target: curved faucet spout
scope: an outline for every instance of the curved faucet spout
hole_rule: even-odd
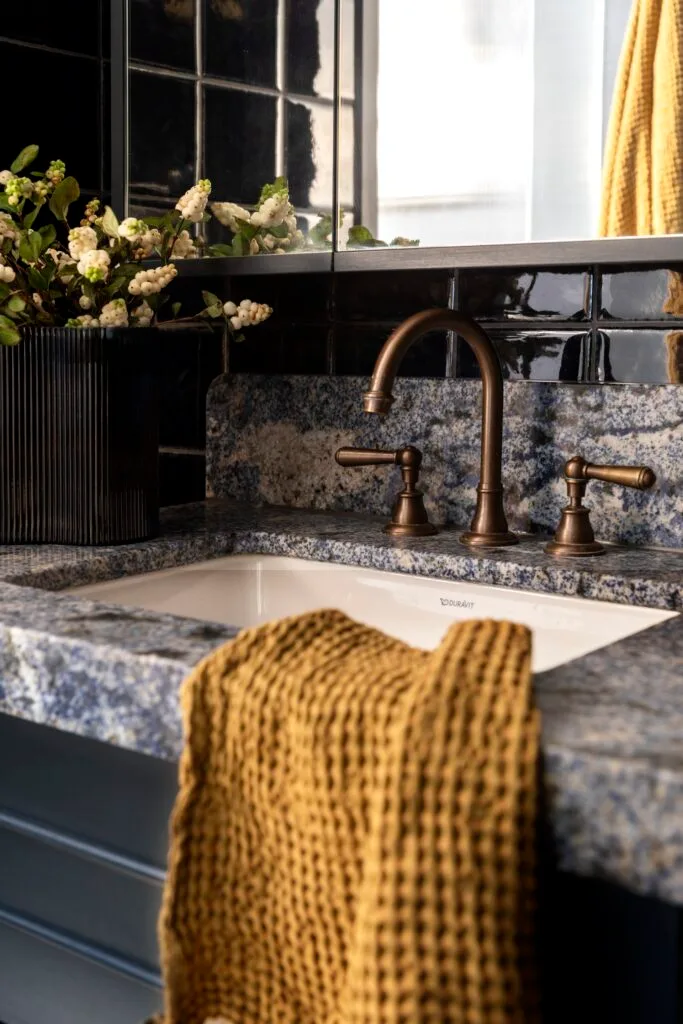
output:
[[[410,346],[427,332],[435,330],[455,331],[471,348],[480,367],[483,387],[482,404],[481,469],[477,493],[477,504],[470,530],[461,537],[462,542],[472,546],[494,547],[517,543],[518,537],[509,531],[503,507],[502,470],[503,380],[498,356],[491,340],[484,330],[471,319],[448,309],[429,309],[409,317],[393,332],[384,345],[377,359],[369,390],[364,397],[365,412],[383,415],[389,411],[394,400],[391,392],[399,365]]]

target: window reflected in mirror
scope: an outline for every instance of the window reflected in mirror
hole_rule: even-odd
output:
[[[428,246],[469,245],[596,238],[603,236],[683,233],[683,79],[678,72],[683,43],[683,5],[663,0],[420,0],[364,0],[353,5],[342,4],[342,65],[355,64],[358,130],[349,169],[340,171],[344,190],[352,195],[353,222],[367,229],[360,237],[341,237],[341,244],[356,248],[388,243]],[[353,6],[356,23],[354,32],[343,28]]]

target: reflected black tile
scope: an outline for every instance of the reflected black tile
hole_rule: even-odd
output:
[[[99,54],[99,0],[90,0],[70,17],[63,4],[45,2],[37,4],[3,2],[2,7],[2,17],[0,25],[0,34],[4,37],[94,56]],[[42,60],[42,56],[25,52],[25,61]],[[3,65],[3,79],[5,69]]]
[[[275,176],[276,102],[273,97],[217,87],[205,87],[205,164],[207,177],[212,181],[214,199],[250,204],[257,202],[263,184],[273,180]]]
[[[192,71],[195,71],[195,24],[196,0],[130,0],[130,54],[133,61]]]
[[[180,329],[164,329],[162,361],[160,365],[161,389],[160,445],[165,446],[190,447],[204,447],[206,440],[206,393],[211,382],[222,370],[222,342],[220,333],[201,329],[184,328]]]
[[[326,0],[286,0],[286,77],[289,91],[305,95],[320,96],[332,99],[334,95],[334,4]]]
[[[459,308],[469,315],[482,320],[560,319],[585,320],[590,317],[590,275],[579,271],[566,271],[507,269],[503,270],[464,270],[459,273]]]
[[[336,374],[370,376],[381,348],[395,325],[358,326],[354,324],[337,324],[334,330],[334,366]],[[419,340],[409,349],[400,365],[398,376],[423,377],[444,377],[446,370],[447,339],[444,332],[432,332]]]
[[[155,200],[144,198],[138,198],[134,196],[130,198],[128,210],[128,216],[144,219],[148,217],[155,217],[162,216],[175,206],[175,200],[171,198],[164,200]]]
[[[40,79],[49,93],[52,83],[57,83],[63,101],[50,102],[44,116],[36,115],[37,128],[28,114],[25,101],[5,102],[2,112],[4,167],[28,144],[35,142],[40,144],[40,154],[35,164],[36,169],[44,169],[52,159],[63,159],[67,166],[67,173],[76,177],[83,189],[100,192],[100,154],[101,146],[99,62],[92,60],[43,51],[38,54],[22,46],[0,43],[0,65],[5,83],[17,83],[26,80],[28,62],[38,60]]]
[[[335,275],[335,315],[342,320],[400,320],[423,309],[448,306],[451,271],[438,269],[422,271],[390,271],[342,273]]]
[[[179,196],[195,182],[195,110],[194,85],[190,82],[150,73],[132,71],[130,77],[130,192],[152,197]]]
[[[269,323],[278,327],[295,326],[300,323],[326,325],[331,315],[333,274],[313,273],[311,274],[262,275],[233,277],[229,283],[232,300],[238,302],[246,298],[270,305],[274,311]],[[282,259],[295,258],[283,255]]]
[[[286,105],[287,126],[286,131],[286,162],[291,200],[295,207],[331,208],[333,204],[334,113],[331,105],[288,101]]]
[[[611,319],[642,320],[677,318],[683,319],[683,266],[669,268],[621,269],[601,273],[600,316]]]
[[[206,462],[204,453],[192,454],[178,454],[161,452],[160,457],[160,506],[164,507],[204,500],[206,492]]]
[[[110,44],[111,40],[111,0],[100,0],[99,6],[100,12],[100,35],[101,57],[106,58],[110,57],[111,48]]]
[[[100,103],[101,147],[100,170],[101,183],[100,192],[109,192],[111,188],[111,171],[112,155],[111,138],[111,67],[109,59],[99,63]]]
[[[649,330],[607,330],[598,332],[597,359],[597,377],[599,381],[625,383],[683,383],[683,331]]]
[[[277,0],[204,0],[205,73],[213,76],[251,84],[274,87],[276,83],[277,41]]]
[[[286,326],[282,328],[266,325],[245,331],[245,341],[238,343],[230,342],[229,369],[232,373],[245,372],[263,374],[323,374],[327,372],[328,329],[323,326]]]
[[[580,382],[586,378],[585,367],[589,349],[590,337],[589,333],[554,332],[539,332],[522,330],[492,330],[488,331],[500,357],[504,378],[511,380]],[[457,375],[466,378],[480,378],[479,366],[470,347],[459,338],[457,350]]]

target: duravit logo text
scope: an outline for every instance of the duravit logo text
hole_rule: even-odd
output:
[[[445,598],[441,596],[440,601],[442,606],[446,606],[468,610],[473,610],[475,602],[466,600]]]

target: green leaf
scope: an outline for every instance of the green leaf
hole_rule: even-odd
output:
[[[33,267],[29,267],[27,273],[28,281],[31,287],[36,290],[42,290],[48,287],[49,282],[41,271]]]
[[[49,206],[52,213],[59,220],[64,221],[69,207],[80,195],[80,189],[75,178],[69,176],[57,185],[50,199]]]
[[[202,290],[202,297],[207,307],[218,305],[222,305],[220,298],[210,291]]]
[[[144,223],[151,227],[160,227],[164,223],[165,217],[159,216],[144,216]]]
[[[178,302],[174,302],[171,307],[172,318],[176,319],[180,312],[182,303]]]
[[[212,305],[207,307],[206,311],[206,315],[213,319],[217,319],[223,315],[223,309],[222,304],[218,303],[217,305]]]
[[[310,229],[309,236],[310,240],[317,244],[328,241],[332,231],[333,224],[331,215],[322,215],[319,221]]]
[[[232,256],[243,256],[249,254],[249,246],[247,241],[241,233],[234,236],[232,244]]]
[[[288,236],[289,230],[286,224],[282,224],[277,226],[269,227],[266,232],[271,234],[277,238],[283,238]]]
[[[56,229],[54,225],[48,224],[40,228],[38,232],[41,238],[41,252],[43,252],[52,245],[56,238]]]
[[[35,160],[39,152],[39,147],[36,145],[29,145],[24,148],[10,166],[11,173],[18,175]]]
[[[207,249],[207,255],[211,257],[218,257],[233,256],[234,252],[232,246],[224,243],[217,243],[209,246]]]
[[[21,259],[29,263],[33,263],[39,258],[42,240],[40,234],[30,229],[26,234],[22,234],[19,246],[19,254]]]
[[[24,217],[23,224],[26,229],[30,229],[33,225],[37,216],[40,211],[41,207],[40,205],[36,205],[33,210]]]
[[[119,236],[118,232],[119,222],[113,210],[109,206],[105,206],[105,211],[102,220],[102,227],[105,233],[109,236],[118,239]]]
[[[362,245],[373,241],[374,237],[368,228],[362,225],[355,225],[350,228],[348,237],[349,243]]]
[[[11,290],[9,285],[3,282],[0,282],[0,302],[4,300],[10,294]]]
[[[232,340],[237,343],[245,342],[245,336],[243,332],[239,332],[232,335]]]
[[[21,335],[15,326],[8,327],[0,326],[0,344],[10,346],[16,345],[21,339]]]
[[[14,207],[9,203],[9,199],[3,190],[0,194],[0,209],[12,213],[16,212],[16,207]]]
[[[280,175],[273,183],[264,185],[261,191],[258,205],[260,205],[266,200],[277,194],[288,192],[288,182],[286,177]]]
[[[26,302],[18,295],[14,295],[7,301],[7,309],[11,312],[15,313],[22,312],[26,307]]]

